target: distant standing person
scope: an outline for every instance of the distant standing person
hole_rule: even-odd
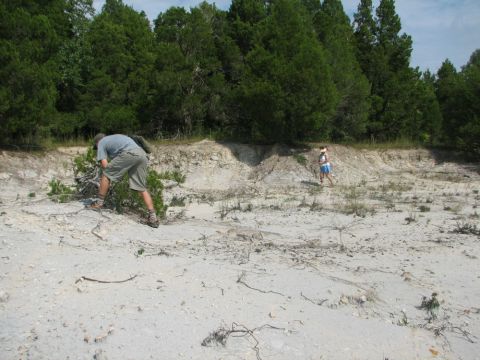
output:
[[[145,152],[134,140],[127,136],[119,134],[107,136],[101,132],[95,136],[93,146],[97,151],[97,160],[103,168],[98,195],[99,199],[89,206],[93,209],[99,209],[103,208],[104,202],[106,196],[111,182],[119,181],[123,178],[124,174],[128,172],[130,189],[134,190],[140,193],[148,210],[148,214],[147,225],[157,228],[159,224],[153,204],[151,196],[147,189],[146,179],[147,175],[147,156]]]
[[[330,163],[327,151],[327,146],[322,146],[320,152],[319,160],[320,168],[320,181],[322,185],[323,183],[324,177],[326,176],[332,186],[334,186],[331,172],[332,172]]]

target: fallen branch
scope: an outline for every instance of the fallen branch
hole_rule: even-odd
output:
[[[222,327],[216,330],[211,333],[202,341],[201,346],[209,346],[221,344],[223,346],[225,346],[229,336],[231,335],[234,337],[250,337],[255,343],[252,349],[254,350],[256,354],[257,360],[261,360],[259,345],[258,339],[254,336],[254,332],[267,328],[278,330],[284,330],[286,329],[277,327],[267,324],[261,326],[253,329],[249,329],[243,325],[233,322],[230,330]]]
[[[100,280],[82,276],[78,279],[75,282],[75,284],[82,281],[88,281],[102,283],[123,283],[134,279],[139,275],[136,275],[124,280],[110,281]]]
[[[241,275],[238,277],[237,282],[242,284],[248,288],[253,290],[258,291],[265,294],[267,293],[271,293],[283,296],[285,296],[285,295],[279,292],[273,291],[272,290],[266,291],[261,289],[255,288],[249,285],[243,280],[246,275],[245,271],[243,271]]]
[[[307,297],[301,292],[301,296],[308,301],[316,305],[320,305],[318,306],[324,305],[322,304],[328,300],[329,299],[324,299],[315,301]]]
[[[100,230],[100,227],[102,223],[100,221],[91,231],[91,233],[101,240],[104,241],[104,238],[95,231],[96,229]]]

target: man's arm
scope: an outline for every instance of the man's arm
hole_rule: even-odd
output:
[[[101,159],[103,160],[100,160],[100,164],[103,169],[105,169],[107,167],[108,163],[109,162],[105,159]]]

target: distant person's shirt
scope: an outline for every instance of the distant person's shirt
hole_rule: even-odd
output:
[[[321,165],[321,166],[325,166],[330,165],[328,159],[328,157],[326,153],[322,154],[321,154],[319,158]]]
[[[140,149],[140,147],[136,144],[134,140],[125,135],[117,134],[115,135],[110,135],[103,138],[99,141],[97,148],[97,162],[106,159],[113,159],[121,153],[125,151]]]

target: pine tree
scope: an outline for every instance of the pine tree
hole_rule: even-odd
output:
[[[224,96],[226,91],[225,79],[223,66],[229,66],[229,76],[234,76],[236,55],[224,51],[239,52],[235,45],[225,32],[224,26],[225,14],[215,7],[204,2],[197,7],[191,9],[190,14],[180,8],[171,8],[164,14],[160,14],[155,23],[155,31],[158,44],[157,63],[156,67],[157,71],[156,97],[159,101],[155,107],[156,119],[167,132],[180,131],[187,134],[202,133],[207,130],[218,129],[225,124],[226,113]],[[166,103],[159,99],[166,95],[171,101]],[[232,55],[232,59],[227,58]]]
[[[55,86],[58,75],[55,59],[58,53],[68,22],[64,12],[64,2],[59,0],[42,2],[11,0],[0,3],[0,67],[0,136],[0,141],[9,143],[16,142],[35,142],[42,136],[48,136],[49,121],[55,113],[56,90]]]
[[[479,101],[480,97],[480,49],[473,52],[467,64],[462,69],[461,74],[464,80],[464,86],[462,106],[462,123],[460,124],[459,133],[460,140],[459,144],[461,148],[475,155],[477,158],[480,157],[480,105]]]
[[[461,107],[462,93],[462,79],[452,63],[447,59],[442,64],[437,73],[437,80],[435,85],[437,100],[438,98],[443,119],[442,130],[444,143],[454,146],[458,143],[459,131],[462,121]]]
[[[344,11],[340,0],[325,0],[314,17],[314,24],[320,40],[326,49],[328,62],[332,71],[332,75],[340,99],[332,124],[333,131],[332,136],[334,140],[349,140],[358,139],[365,131],[369,108],[369,84],[367,79],[363,74],[356,57],[353,36],[353,31],[348,18]]]
[[[154,44],[154,39],[149,22],[144,13],[138,13],[130,7],[123,4],[122,0],[107,0],[103,8],[102,13],[95,17],[89,30],[87,37],[92,54],[91,72],[86,82],[86,93],[82,97],[82,108],[88,121],[89,127],[86,131],[123,132],[127,133],[139,130],[139,124],[150,115],[144,113],[145,105],[149,98],[150,84],[154,58],[153,48]]]
[[[241,109],[240,126],[251,140],[264,142],[283,141],[289,142],[322,136],[327,139],[331,130],[329,123],[335,109],[337,100],[335,88],[322,46],[315,37],[313,26],[306,11],[298,1],[279,0],[271,4],[270,15],[257,25],[254,30],[258,34],[253,49],[246,55],[247,72],[238,90],[237,96]]]
[[[372,81],[375,70],[373,66],[373,54],[375,46],[375,34],[376,30],[375,26],[375,22],[373,18],[373,9],[372,0],[361,0],[358,6],[357,11],[354,15],[354,19],[353,23],[354,27],[354,36],[356,48],[356,53],[358,61],[363,72],[371,82]]]
[[[372,106],[368,129],[370,136],[375,139],[386,140],[407,136],[410,131],[407,127],[414,122],[415,112],[411,102],[413,98],[412,90],[415,86],[418,76],[409,66],[410,57],[412,49],[411,37],[405,34],[400,35],[401,25],[400,20],[395,11],[395,0],[381,0],[376,10],[376,16],[374,24],[372,24],[371,11],[371,1],[365,0],[360,3],[357,14],[355,14],[356,37],[358,50],[358,57],[361,65],[371,84],[371,102]]]

